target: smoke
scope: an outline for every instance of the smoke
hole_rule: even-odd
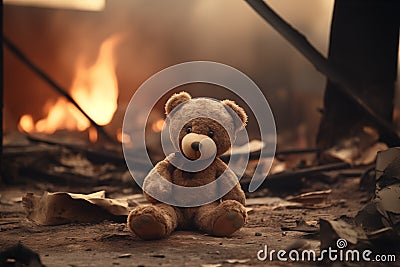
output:
[[[132,95],[142,82],[161,69],[181,62],[197,60],[207,60],[220,62],[237,68],[254,80],[263,91],[273,110],[277,121],[278,131],[288,130],[306,123],[310,125],[308,134],[313,135],[318,120],[317,107],[322,105],[322,96],[325,80],[310,64],[252,10],[244,1],[238,0],[134,0],[108,0],[104,11],[94,12],[26,7],[4,6],[4,33],[12,40],[38,65],[66,89],[70,88],[77,59],[84,53],[89,64],[94,61],[102,41],[114,33],[121,33],[126,36],[116,52],[117,72],[120,93],[118,110],[110,128],[120,128],[124,110]],[[16,129],[16,124],[21,114],[30,113],[36,120],[44,116],[44,105],[49,98],[54,100],[59,96],[10,54],[6,51],[4,61],[5,89],[5,106],[8,116],[6,120],[8,130]],[[271,0],[267,1],[276,11],[302,32],[323,54],[327,54],[333,0],[284,0]],[[193,95],[204,95],[217,98],[230,98],[242,103],[233,95],[220,89],[215,95],[213,88],[203,90],[195,89]],[[249,127],[256,127],[250,122]]]

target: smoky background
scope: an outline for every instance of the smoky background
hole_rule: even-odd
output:
[[[125,109],[136,89],[153,74],[169,66],[183,62],[200,60],[220,62],[238,69],[250,77],[262,91],[269,102],[275,117],[280,147],[302,147],[314,145],[320,115],[318,109],[322,107],[323,90],[325,85],[325,77],[314,69],[312,65],[297,52],[253,11],[244,1],[220,0],[171,0],[167,1],[159,0],[114,0],[107,1],[104,10],[98,12],[5,5],[3,13],[4,28],[2,32],[16,44],[39,66],[64,88],[71,88],[77,59],[84,53],[88,65],[94,62],[101,43],[111,35],[120,34],[124,37],[114,50],[119,93],[117,110],[111,122],[106,127],[107,131],[115,132],[121,126]],[[5,132],[16,131],[20,116],[29,113],[36,121],[46,115],[46,103],[59,97],[49,86],[42,81],[8,51],[4,48],[4,84]],[[269,4],[290,23],[300,31],[326,56],[328,48],[330,26],[334,0],[269,0]],[[194,96],[205,96],[221,99],[229,98],[242,105],[250,116],[248,125],[250,138],[257,138],[257,123],[241,100],[227,90],[212,85],[196,85],[173,89],[170,94],[184,89]],[[169,97],[165,95],[155,107],[154,121],[163,117],[163,101]]]

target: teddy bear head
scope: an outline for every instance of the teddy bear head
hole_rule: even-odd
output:
[[[245,126],[247,121],[247,116],[244,110],[232,101],[228,100],[219,101],[211,98],[193,98],[186,92],[181,92],[171,96],[165,106],[170,137],[175,149],[179,150],[187,158],[191,160],[201,159],[205,159],[220,155],[228,150],[233,142],[237,132]]]

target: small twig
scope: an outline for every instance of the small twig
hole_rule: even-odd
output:
[[[347,163],[339,162],[341,163],[334,163],[317,166],[310,167],[291,171],[287,171],[280,173],[275,174],[268,176],[267,180],[278,180],[283,179],[289,177],[297,178],[302,176],[309,175],[322,172],[326,172],[330,171],[346,169],[351,167],[351,165]]]
[[[313,64],[315,68],[327,77],[331,81],[337,84],[339,89],[362,108],[387,135],[388,140],[390,144],[395,146],[400,144],[400,138],[390,123],[381,117],[364,102],[359,96],[354,93],[357,86],[346,76],[342,73],[330,62],[314,47],[310,43],[303,34],[302,34],[290,25],[275,12],[262,0],[245,0],[255,11],[279,33],[304,56]]]
[[[25,54],[10,41],[7,37],[3,36],[3,41],[9,50],[23,62],[35,73],[50,85],[53,89],[64,97],[70,102],[88,119],[92,126],[96,128],[99,133],[104,136],[107,140],[113,142],[117,141],[111,137],[104,129],[104,128],[96,123],[80,106],[68,93],[68,92],[61,87],[42,70],[38,67],[30,60],[29,60]]]
[[[300,178],[305,176],[309,176],[318,173],[332,171],[346,169],[352,167],[347,163],[339,162],[341,163],[334,163],[316,166],[295,170],[283,171],[285,172],[270,175],[266,178],[261,187],[268,187],[269,185],[286,184],[296,181]],[[244,185],[250,183],[250,179],[243,179],[239,182]]]
[[[277,151],[274,153],[272,153],[266,149],[265,148],[265,152],[262,155],[263,158],[270,157],[286,155],[303,154],[307,154],[321,152],[321,149],[315,148],[307,148],[303,149],[289,149],[285,150]],[[231,159],[235,159],[238,157],[246,156],[248,154],[246,153],[234,153],[230,154],[225,154],[220,156],[220,159],[226,162],[230,160]],[[256,150],[258,151],[253,151],[249,153],[249,160],[258,159],[260,158],[261,152],[263,150]]]
[[[84,153],[90,161],[102,161],[114,164],[120,166],[125,166],[126,163],[125,158],[130,161],[134,162],[135,166],[136,166],[142,170],[146,170],[151,167],[148,162],[140,160],[140,159],[129,154],[124,155],[120,149],[120,146],[117,146],[118,150],[114,149],[100,148],[93,147],[86,145],[78,145],[73,143],[69,143],[61,142],[57,140],[53,140],[45,137],[37,135],[27,134],[27,139],[35,143],[41,143],[46,144],[57,147],[66,148],[73,152],[80,153]]]

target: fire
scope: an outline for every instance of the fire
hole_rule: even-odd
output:
[[[113,51],[120,38],[119,35],[114,35],[102,43],[97,60],[93,66],[86,68],[82,63],[78,64],[75,79],[72,86],[71,95],[76,101],[95,122],[100,125],[105,125],[110,122],[117,108],[118,88],[117,80],[115,72],[115,63],[113,57]]]
[[[101,44],[97,58],[94,64],[89,67],[85,65],[83,56],[79,58],[75,72],[74,80],[70,89],[70,94],[88,115],[99,125],[107,125],[112,119],[117,108],[118,90],[118,85],[115,70],[114,49],[121,39],[121,35],[113,35],[107,39]],[[61,96],[55,103],[49,102],[45,104],[47,115],[46,117],[34,123],[31,115],[26,114],[21,117],[19,123],[19,128],[27,132],[39,132],[51,134],[60,129],[83,131],[89,128],[89,136],[91,141],[95,142],[97,139],[97,133],[96,129],[90,128],[90,123],[86,117],[71,103]]]
[[[164,120],[162,119],[160,119],[158,120],[152,124],[152,130],[155,132],[161,132],[163,128],[164,124]]]
[[[131,143],[131,138],[129,134],[123,133],[122,129],[120,129],[122,128],[118,129],[116,136],[117,140],[121,143],[127,144]]]
[[[59,98],[54,105],[52,105],[49,109],[47,117],[36,122],[35,127],[35,131],[50,134],[54,133],[57,130],[61,129],[82,131],[88,128],[90,124],[86,117],[77,110],[74,105],[63,98]]]
[[[89,140],[94,143],[95,142],[97,141],[98,137],[98,133],[96,129],[92,127],[90,127],[88,132],[89,134]]]
[[[35,128],[33,119],[31,115],[26,114],[21,117],[19,125],[20,129],[21,129],[26,132],[30,132],[33,131],[34,128],[34,126]]]

